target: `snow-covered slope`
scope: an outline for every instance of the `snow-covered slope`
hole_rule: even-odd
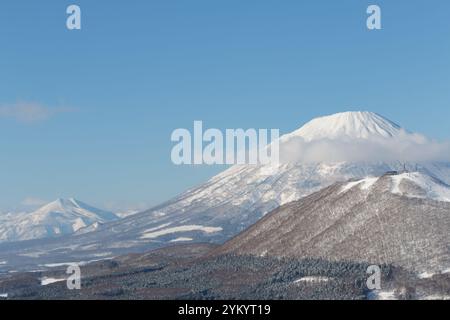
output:
[[[432,199],[438,201],[450,202],[450,190],[449,186],[436,179],[429,176],[423,175],[419,173],[406,173],[394,177],[394,185],[392,191],[394,193],[414,198]]]
[[[404,172],[402,173],[390,175],[392,180],[390,191],[394,194],[400,195],[412,198],[416,198],[427,199],[444,202],[450,202],[450,186],[430,176],[417,172]],[[342,193],[346,192],[356,187],[362,190],[367,190],[380,179],[377,177],[369,177],[364,179],[350,182],[345,184],[341,192]]]
[[[329,161],[326,153],[322,161],[284,161],[276,165],[254,166],[233,166],[197,188],[191,189],[172,200],[157,207],[124,220],[113,226],[117,233],[132,234],[133,239],[141,238],[147,229],[155,230],[168,228],[179,231],[172,233],[164,232],[164,236],[159,237],[153,245],[160,246],[180,237],[194,241],[206,241],[221,242],[250,226],[270,211],[284,204],[299,199],[334,183],[373,176],[380,176],[389,171],[417,171],[450,184],[450,163],[442,162],[427,162],[391,160],[380,161],[367,159],[367,147],[372,145],[364,144],[362,150],[353,150],[364,156],[365,161]],[[323,139],[330,145],[341,148],[343,141],[347,145],[357,145],[362,141],[372,141],[378,146],[386,145],[401,150],[402,143],[424,143],[428,141],[421,136],[410,132],[377,114],[369,112],[345,112],[312,120],[299,129],[280,138],[280,152],[294,153],[298,150],[286,150],[295,145],[290,143],[294,140],[301,140],[309,144],[319,145]],[[192,225],[203,226],[195,231],[184,231],[182,227]],[[222,229],[214,233],[201,232],[207,227]],[[317,153],[315,148],[311,153]]]
[[[395,160],[397,153],[388,160],[372,159],[370,155],[380,153],[378,150],[368,152],[367,144],[360,142],[375,141],[377,146],[394,142],[391,146],[405,154],[401,148],[403,142],[417,141],[424,142],[418,136],[403,129],[386,119],[376,114],[368,112],[349,112],[313,120],[298,130],[281,137],[280,156],[284,157],[281,152],[297,152],[292,141],[302,140],[302,144],[315,145],[308,152],[317,155],[317,146],[321,146],[319,161],[284,161],[277,165],[253,166],[233,166],[201,185],[185,192],[173,199],[151,209],[108,224],[96,231],[77,235],[66,240],[32,247],[28,244],[26,248],[13,250],[25,250],[27,255],[35,255],[38,250],[40,258],[57,250],[63,254],[61,247],[71,248],[65,254],[76,254],[75,259],[87,260],[94,259],[100,254],[116,254],[162,247],[176,242],[205,242],[222,243],[252,225],[269,212],[282,205],[302,198],[337,182],[380,176],[389,171],[416,171],[450,184],[450,162],[413,161]],[[363,156],[364,161],[332,161],[330,156],[342,148],[343,144],[353,146],[352,152]],[[0,247],[0,261],[3,251],[11,249]],[[327,140],[326,148],[323,148],[322,140]],[[384,157],[392,149],[382,151]],[[343,150],[344,156],[351,152]]]
[[[450,204],[447,197],[450,193],[450,186],[424,174],[416,172],[384,176],[343,183],[338,183],[302,199],[278,208],[251,227],[219,248],[214,254],[234,253],[267,256],[315,257],[336,260],[363,261],[377,264],[386,263],[398,265],[420,273],[436,273],[445,272],[450,266],[450,232]]]
[[[96,230],[99,224],[119,219],[116,215],[110,212],[100,210],[75,199],[58,199],[46,205],[33,212],[27,212],[11,213],[0,216],[0,241],[14,241],[36,239],[66,235],[76,232],[81,232],[85,229],[91,231]]]

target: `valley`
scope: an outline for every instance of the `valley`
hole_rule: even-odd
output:
[[[63,280],[43,284],[42,279],[66,279],[65,268],[58,267],[48,271],[0,276],[0,292],[8,293],[8,299],[123,299],[183,299],[187,300],[222,299],[240,299],[244,300],[271,299],[330,299],[347,300],[384,299],[386,292],[392,292],[391,299],[424,299],[435,296],[442,299],[450,297],[450,275],[437,275],[425,279],[421,279],[401,268],[386,265],[382,265],[382,290],[370,291],[365,287],[367,263],[345,262],[334,262],[318,259],[280,259],[265,257],[226,255],[212,257],[208,255],[216,246],[198,244],[169,247],[144,254],[137,254],[122,256],[112,260],[92,263],[82,267],[82,283],[81,290],[68,290]],[[301,280],[313,279],[318,277],[330,279],[326,281]]]

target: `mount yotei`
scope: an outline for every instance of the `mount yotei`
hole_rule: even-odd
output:
[[[409,132],[393,122],[377,114],[369,112],[346,112],[312,120],[296,131],[280,137],[280,165],[235,165],[199,186],[187,191],[175,198],[151,209],[117,221],[110,222],[97,230],[81,234],[76,234],[56,240],[41,240],[35,243],[16,243],[12,246],[0,245],[0,260],[7,255],[18,263],[33,263],[37,261],[68,261],[87,260],[113,256],[123,253],[144,251],[175,244],[199,242],[222,243],[254,224],[271,211],[283,205],[303,198],[338,182],[382,176],[387,172],[398,172],[407,171],[420,173],[425,177],[438,180],[444,185],[450,184],[450,165],[441,154],[441,150],[430,140],[420,135]],[[426,198],[432,194],[423,193]]]

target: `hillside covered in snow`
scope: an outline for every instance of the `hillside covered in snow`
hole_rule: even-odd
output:
[[[327,259],[337,261],[356,261],[373,263],[378,265],[384,263],[400,266],[417,273],[438,274],[450,271],[450,197],[450,186],[423,174],[415,173],[391,173],[383,176],[336,184],[295,202],[290,203],[275,210],[247,230],[231,240],[217,250],[217,255],[230,253],[244,255],[288,257],[302,258],[306,257]]]

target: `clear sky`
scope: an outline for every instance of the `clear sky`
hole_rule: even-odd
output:
[[[129,1],[83,0],[49,0],[43,1],[1,0],[0,12],[0,211],[19,205],[27,198],[29,203],[71,196],[101,207],[152,206],[204,180],[224,167],[176,167],[170,162],[171,132],[180,127],[191,128],[194,120],[203,120],[205,126],[217,128],[280,128],[282,134],[294,130],[313,117],[348,110],[367,110],[377,112],[409,129],[439,139],[450,139],[450,2],[446,0],[417,1],[311,0],[214,0]],[[369,4],[378,4],[382,10],[382,31],[369,31],[366,27],[366,9]],[[70,31],[66,29],[66,7],[71,4],[80,5],[82,12],[82,30]]]

